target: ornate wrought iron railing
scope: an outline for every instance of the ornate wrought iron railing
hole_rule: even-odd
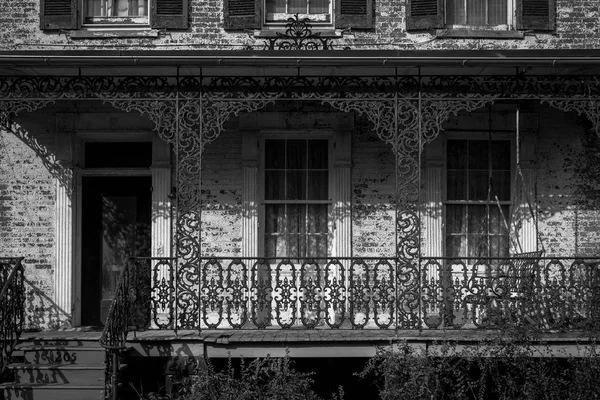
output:
[[[22,262],[23,258],[0,258],[0,286],[1,290],[0,295],[0,339],[2,343],[0,366],[0,377],[3,377],[6,368],[11,358],[12,352],[18,340],[23,328],[25,295],[24,284],[24,268]]]
[[[417,262],[406,264],[395,258],[335,258],[316,260],[280,260],[237,258],[202,258],[197,265],[180,262],[175,272],[175,263],[157,259],[152,266],[145,292],[147,327],[161,329],[424,329],[466,329],[485,328],[496,329],[525,324],[540,329],[583,329],[597,323],[600,316],[600,259],[582,259],[521,257],[473,260],[423,257]]]
[[[121,275],[116,289],[115,296],[110,308],[100,340],[100,344],[106,349],[105,378],[105,399],[118,399],[118,375],[120,367],[120,352],[125,349],[128,332],[147,328],[150,324],[150,316],[155,307],[152,299],[161,296],[151,293],[151,282],[160,282],[159,278],[152,275],[159,273],[160,266],[169,271],[173,270],[173,259],[139,258],[130,258]]]

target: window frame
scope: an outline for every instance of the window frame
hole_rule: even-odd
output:
[[[474,131],[468,132],[450,132],[445,136],[443,144],[443,170],[442,177],[443,191],[442,204],[443,252],[444,256],[449,257],[448,228],[448,205],[489,205],[496,208],[498,207],[495,199],[490,199],[489,203],[485,200],[448,200],[448,141],[455,140],[477,140],[488,141],[490,133],[482,130],[478,132]],[[509,192],[509,200],[499,201],[500,205],[504,206],[508,206],[508,215],[504,214],[504,218],[508,218],[512,215],[515,204],[515,192],[513,194],[516,153],[516,146],[514,133],[510,132],[491,131],[491,140],[504,141],[508,141],[510,148],[510,167],[509,174],[510,178],[508,182]],[[508,246],[508,257],[513,249],[510,225],[507,232]],[[458,256],[459,258],[471,260],[468,254]],[[489,236],[489,228],[487,236]]]
[[[444,10],[443,14],[444,22],[444,27],[448,29],[454,29],[458,30],[462,29],[488,31],[507,31],[516,29],[515,20],[515,6],[516,8],[515,0],[506,0],[507,4],[507,20],[505,24],[488,25],[460,24],[448,24],[448,16],[449,8],[447,5],[449,0],[444,0]],[[465,14],[467,11],[467,0],[465,0]]]
[[[286,130],[288,131],[262,132],[259,136],[259,147],[258,156],[259,160],[258,177],[259,222],[258,225],[258,251],[259,257],[266,257],[266,204],[327,204],[327,257],[331,257],[333,248],[333,230],[334,226],[333,211],[334,204],[333,199],[333,190],[335,189],[334,174],[335,157],[334,144],[334,133],[327,131],[295,130]],[[265,191],[266,187],[265,182],[265,148],[266,150],[265,140],[327,140],[328,168],[328,177],[327,200],[272,200],[265,200]],[[317,255],[308,254],[309,258]],[[283,257],[277,255],[278,259]]]
[[[109,16],[105,17],[92,17],[87,15],[87,4],[89,0],[78,0],[81,11],[81,15],[80,26],[83,28],[101,28],[105,29],[110,28],[116,28],[120,29],[125,28],[151,28],[151,12],[152,0],[145,0],[147,12],[146,16],[140,17]],[[125,21],[120,22],[120,20],[129,20]],[[135,21],[139,18],[139,22]]]
[[[329,0],[329,14],[318,14],[298,13],[298,19],[301,20],[308,18],[313,29],[328,28],[333,28],[334,24],[334,4],[335,0]],[[284,27],[288,24],[288,19],[291,18],[295,19],[295,13],[276,13],[282,15],[281,18],[270,22],[267,18],[267,0],[261,0],[262,4],[261,23],[265,29],[273,28],[274,29],[280,29]],[[314,15],[329,15],[329,20],[322,20],[314,19]],[[290,1],[286,0],[286,7]],[[310,0],[306,0],[307,6]]]

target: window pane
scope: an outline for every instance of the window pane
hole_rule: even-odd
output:
[[[489,170],[489,161],[488,156],[489,152],[488,145],[488,141],[476,140],[472,140],[468,142],[468,165],[469,169],[474,169]]]
[[[144,16],[148,16],[147,0],[86,0],[86,16],[91,17],[125,17],[129,16],[133,17]]]
[[[486,25],[486,0],[467,0],[467,24],[472,25]]]
[[[447,143],[447,168],[456,170],[457,169],[467,169],[467,140],[448,140]]]
[[[308,12],[307,7],[307,0],[288,0],[288,9],[287,13],[292,14],[297,13],[301,14],[305,14]]]
[[[500,141],[492,141],[491,147],[492,155],[492,169],[496,169],[510,170],[511,166],[511,155],[510,148],[511,146],[510,141],[504,140]]]
[[[279,233],[285,233],[285,206],[276,204],[269,204],[265,206],[265,221],[266,225],[265,229],[265,233],[269,235]]]
[[[285,171],[265,171],[265,200],[283,200],[285,197],[284,191],[285,187]]]
[[[497,205],[494,207],[490,206],[490,233],[495,234],[507,234],[506,226],[509,222],[505,219],[509,217],[509,210],[508,206],[501,206],[502,210],[501,214],[500,209]]]
[[[458,236],[453,235],[451,236],[447,236],[446,242],[447,248],[447,257],[462,257],[466,255],[467,243],[466,236],[461,236],[463,235]]]
[[[308,237],[307,243],[308,241],[307,251],[304,256],[311,258],[325,258],[327,255],[327,235],[312,235]]]
[[[492,199],[495,200],[494,195],[497,196],[500,201],[510,201],[510,193],[511,175],[510,171],[494,171],[492,177]]]
[[[286,11],[286,0],[266,0],[266,12],[269,13],[285,13]]]
[[[302,200],[306,199],[306,171],[288,171],[286,175],[287,175],[287,183],[286,200]]]
[[[328,140],[309,140],[308,143],[308,169],[328,169]]]
[[[328,233],[328,206],[323,204],[313,204],[309,205],[308,204],[307,227],[309,233]]]
[[[488,0],[489,8],[488,17],[489,21],[488,21],[490,25],[499,25],[507,23],[507,5],[506,0]]]
[[[464,14],[465,6],[465,0],[447,0],[446,3],[447,12],[446,13],[446,24],[465,24],[465,12]]]
[[[265,140],[265,169],[281,169],[285,168],[285,141],[281,140]]]
[[[305,232],[306,220],[306,205],[287,205],[287,221],[286,228],[288,233],[292,233]]]
[[[308,171],[308,200],[328,200],[328,171]]]
[[[448,205],[446,211],[446,229],[448,233],[466,233],[466,206],[456,205]]]
[[[483,235],[487,234],[487,224],[488,220],[487,215],[487,206],[483,205],[468,205],[467,208],[468,219],[467,217],[468,232],[471,234]]]
[[[307,154],[307,144],[306,140],[287,140],[287,168],[292,169],[307,169],[307,162],[306,158]]]
[[[488,237],[484,235],[468,235],[468,252],[467,257],[474,259],[477,259],[483,257],[488,257]]]
[[[309,14],[325,14],[329,13],[329,0],[309,0]]]
[[[488,196],[488,185],[489,181],[488,174],[488,171],[469,171],[469,200],[487,200]]]
[[[466,171],[447,171],[447,200],[466,200],[467,198],[466,186],[467,182],[466,175],[467,177]]]

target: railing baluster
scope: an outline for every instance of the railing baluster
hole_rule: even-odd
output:
[[[6,367],[10,361],[12,356],[12,352],[19,338],[23,328],[25,295],[24,284],[24,267],[22,263],[23,257],[18,258],[0,258],[0,337],[2,348],[0,358],[0,374],[3,374]]]

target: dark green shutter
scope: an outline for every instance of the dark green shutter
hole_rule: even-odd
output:
[[[406,30],[425,30],[444,27],[444,9],[443,0],[408,0],[406,8]]]
[[[153,28],[164,29],[186,29],[188,26],[188,0],[151,0],[151,11],[150,20]]]
[[[336,0],[334,5],[335,11],[335,27],[340,29],[347,28],[352,28],[367,29],[373,27],[373,5],[372,0]]]
[[[259,29],[261,26],[261,4],[262,0],[224,0],[224,13],[225,29],[235,29],[239,30],[244,29]]]
[[[77,10],[78,0],[41,0],[40,5],[40,25],[41,29],[46,30],[75,29],[78,27],[78,14]]]
[[[555,29],[555,0],[517,0],[516,14],[517,20],[517,29],[528,30],[550,31]]]

